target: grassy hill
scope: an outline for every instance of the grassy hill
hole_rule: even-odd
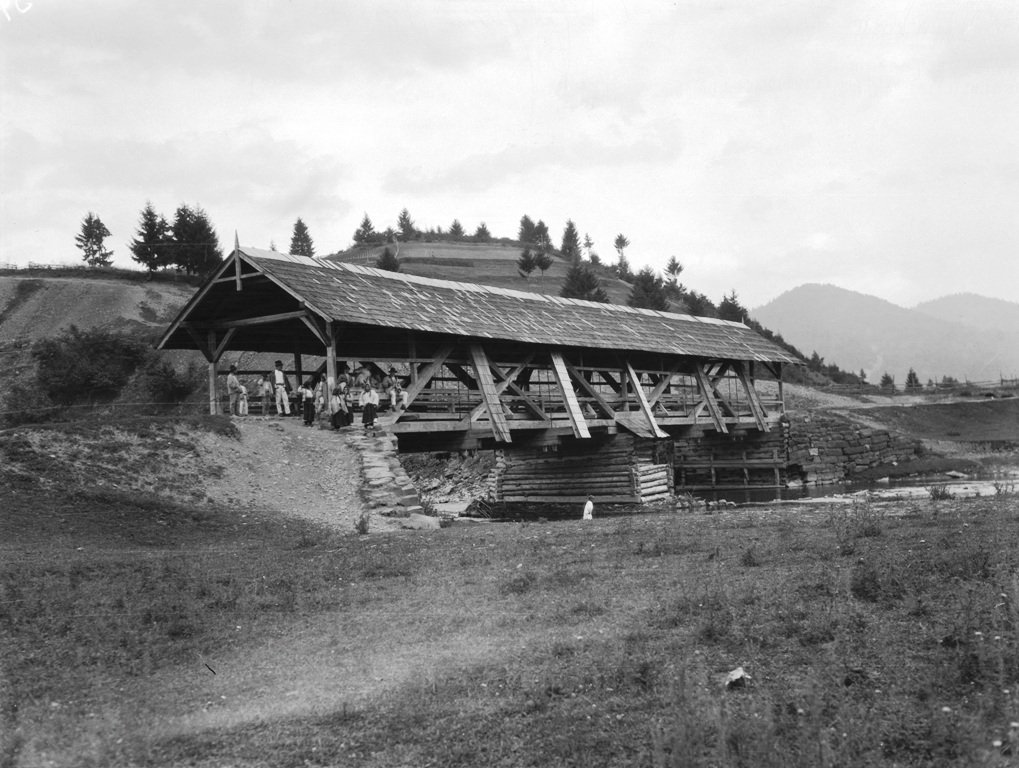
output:
[[[528,279],[520,275],[516,263],[521,251],[520,246],[497,243],[486,244],[427,242],[399,243],[399,257],[403,273],[433,278],[477,283],[515,290],[546,294],[559,295],[570,264],[558,257],[543,275],[535,271]],[[374,267],[386,246],[379,245],[355,248],[325,258],[332,260]],[[625,304],[630,291],[630,285],[610,275],[607,269],[600,276],[602,284],[612,303]]]

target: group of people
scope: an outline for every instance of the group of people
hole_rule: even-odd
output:
[[[282,361],[277,360],[273,372],[262,375],[257,385],[257,393],[261,400],[261,410],[263,417],[271,416],[273,403],[278,417],[291,415],[291,394],[296,394],[294,412],[303,416],[305,426],[314,426],[316,413],[327,414],[332,428],[338,430],[353,423],[355,403],[354,389],[360,389],[360,395],[355,399],[362,414],[362,424],[366,432],[374,433],[379,411],[384,409],[380,391],[386,395],[388,407],[393,411],[407,409],[408,396],[395,369],[391,367],[386,376],[380,379],[364,365],[352,373],[343,367],[331,392],[327,392],[326,381],[320,376],[306,379],[294,393],[284,370]],[[248,414],[248,390],[237,377],[237,364],[232,364],[227,379],[230,416],[244,416]]]

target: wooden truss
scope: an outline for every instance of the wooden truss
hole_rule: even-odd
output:
[[[752,367],[740,361],[673,359],[652,369],[645,363],[639,366],[622,353],[615,354],[612,363],[584,364],[574,349],[528,349],[512,359],[478,340],[465,345],[448,344],[438,348],[434,358],[413,364],[405,409],[384,415],[384,421],[402,442],[427,450],[504,445],[537,445],[555,442],[562,438],[590,439],[594,433],[611,434],[624,430],[644,438],[669,438],[669,428],[694,426],[727,434],[733,428],[768,431],[781,414],[781,403],[765,403],[755,386]]]

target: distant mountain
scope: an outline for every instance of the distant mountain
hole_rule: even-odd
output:
[[[918,304],[915,310],[929,316],[989,331],[1003,331],[1019,329],[1019,304],[1003,300],[985,297],[970,293],[963,293],[947,296]]]
[[[971,295],[945,297],[910,310],[881,299],[829,285],[807,284],[784,293],[766,305],[751,311],[751,316],[808,355],[814,352],[846,371],[866,371],[868,382],[877,383],[885,371],[894,376],[897,386],[902,387],[911,366],[923,382],[949,376],[962,380],[987,381],[1019,375],[1019,322],[1008,320],[1019,316],[1019,305]]]

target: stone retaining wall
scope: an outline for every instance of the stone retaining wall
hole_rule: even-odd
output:
[[[919,444],[891,434],[886,430],[864,427],[846,418],[830,413],[821,414],[816,412],[809,415],[792,417],[788,434],[787,458],[789,480],[798,479],[807,484],[825,484],[851,480],[865,470],[911,460],[918,456]]]

